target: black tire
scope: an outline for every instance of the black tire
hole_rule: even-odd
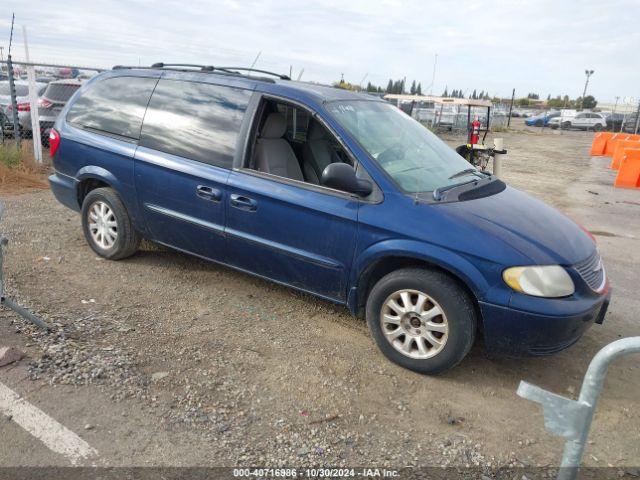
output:
[[[594,127],[594,131],[598,132],[602,130],[603,128],[601,124],[595,124]]]
[[[83,232],[86,240],[90,246],[99,256],[113,260],[119,260],[133,255],[138,249],[141,239],[140,235],[135,231],[130,217],[119,195],[112,188],[98,188],[91,191],[84,199],[81,212]],[[100,245],[94,237],[90,230],[89,221],[89,215],[90,211],[94,205],[99,206],[99,202],[106,204],[114,215],[116,224],[115,229],[117,234],[113,243],[106,248]]]
[[[366,319],[374,339],[382,352],[391,361],[416,372],[427,374],[437,374],[454,367],[467,355],[473,344],[475,337],[477,320],[473,302],[468,293],[451,277],[438,271],[415,268],[406,268],[390,273],[377,282],[369,294],[366,305]],[[414,358],[397,350],[384,333],[381,318],[383,307],[392,295],[404,289],[424,293],[439,305],[444,314],[440,321],[448,323],[448,331],[444,345],[441,350],[429,358]],[[398,342],[402,338],[406,340],[407,336],[399,335]],[[409,342],[417,350],[418,344]],[[414,350],[414,354],[420,353]]]
[[[535,121],[535,126],[540,127],[542,127],[544,125],[544,121],[539,119]]]
[[[561,123],[561,128],[566,130],[570,128],[571,127],[571,123],[568,121]]]

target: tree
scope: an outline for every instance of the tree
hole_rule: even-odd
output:
[[[422,95],[421,83],[419,82],[416,89],[416,94],[418,95]]]
[[[551,96],[552,95],[548,94],[547,101],[551,100]]]
[[[527,96],[528,99],[539,100],[539,95],[535,93],[529,93]]]
[[[387,85],[386,92],[387,93],[394,93],[393,90],[393,82],[390,78],[389,81]]]
[[[414,79],[413,81],[410,88],[410,93],[413,95],[417,94],[416,93],[416,82]]]
[[[580,99],[580,103],[578,103],[578,98],[576,101],[576,106],[579,107],[580,105],[585,109],[591,109],[595,108],[598,102],[596,100],[592,95],[588,95],[583,98],[585,99]]]
[[[445,89],[442,95],[442,97],[449,97],[449,95],[447,87],[445,85]]]
[[[485,95],[485,92],[483,91],[481,91],[477,98],[480,99],[484,99]]]
[[[475,88],[472,93],[471,99],[475,99],[473,100],[477,99],[477,94]]]

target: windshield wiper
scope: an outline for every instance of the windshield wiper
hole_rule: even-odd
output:
[[[490,174],[476,170],[478,169],[472,168],[468,168],[454,174],[447,178],[450,180],[453,179],[469,174],[485,175],[485,176]]]
[[[433,191],[433,196],[434,200],[439,201],[443,198],[443,194],[448,191],[455,188],[466,185],[479,182],[477,179],[467,181],[458,183],[437,188],[437,189]]]

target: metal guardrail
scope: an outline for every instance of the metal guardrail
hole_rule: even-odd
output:
[[[572,480],[576,478],[584,451],[597,402],[601,393],[608,366],[615,360],[621,357],[640,352],[640,337],[629,337],[611,343],[600,350],[592,360],[585,375],[578,400],[574,401],[523,381],[519,385],[517,392],[519,396],[541,404],[544,412],[545,427],[552,433],[567,439],[557,479],[562,480]]]
[[[45,330],[49,331],[49,326],[42,320],[12,300],[5,296],[4,283],[4,277],[3,268],[5,252],[4,253],[5,248],[8,243],[8,239],[0,233],[0,304],[9,308],[37,326]],[[0,203],[0,218],[1,220],[4,208],[2,203]]]

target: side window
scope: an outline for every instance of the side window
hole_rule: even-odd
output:
[[[153,94],[145,116],[139,145],[160,151],[225,168],[231,168],[238,135],[246,108],[252,93],[251,91],[203,83],[172,80],[160,80]]]
[[[274,175],[321,186],[322,173],[330,163],[347,163],[353,166],[353,162],[332,133],[306,110],[286,103],[268,100],[263,103],[254,142],[251,150],[252,154],[249,160],[250,168]]]
[[[142,121],[149,98],[157,81],[153,78],[131,77],[113,77],[94,83],[72,106],[68,113],[66,118],[69,123],[80,128],[87,128],[136,140],[139,138]]]

